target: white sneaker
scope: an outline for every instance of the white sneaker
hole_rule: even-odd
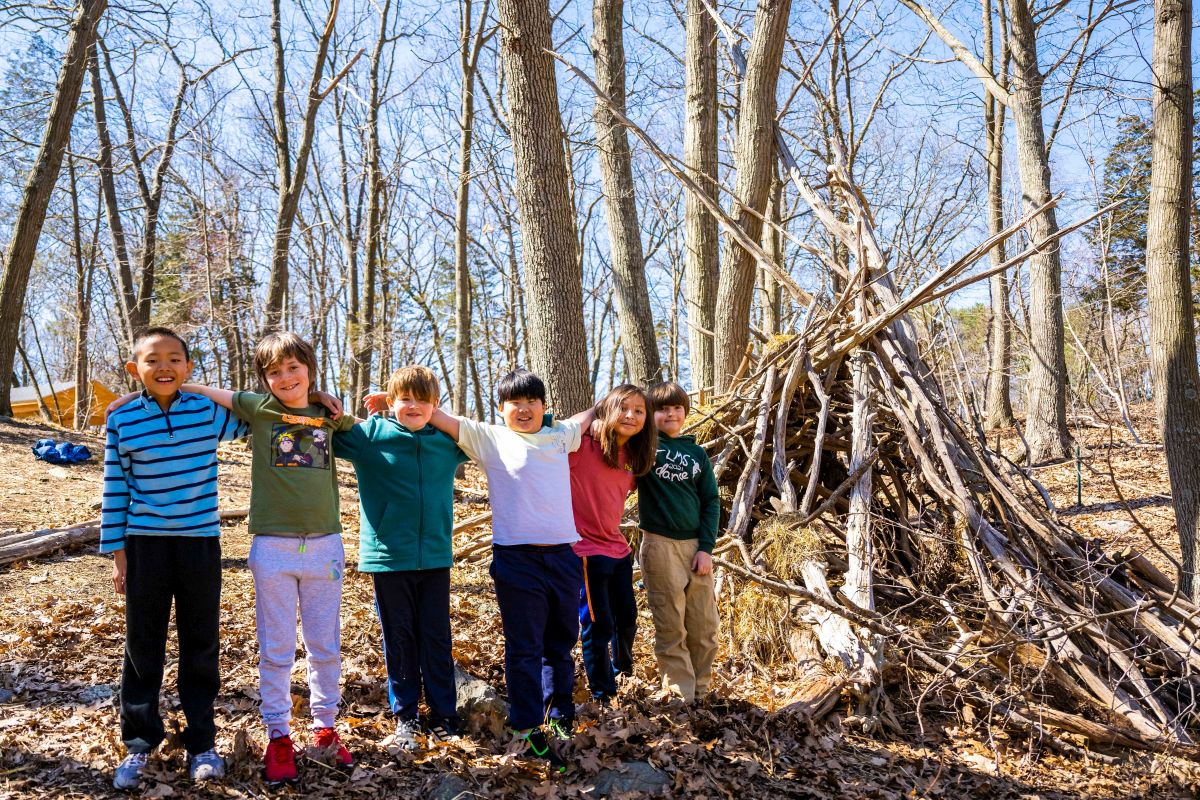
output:
[[[398,720],[392,742],[393,746],[397,747],[403,750],[415,750],[417,746],[418,721],[414,719],[401,719]]]
[[[118,789],[133,789],[138,787],[141,781],[143,772],[146,766],[148,758],[148,753],[129,753],[117,767],[114,773],[113,786]]]
[[[225,775],[225,761],[214,748],[209,750],[189,757],[189,777],[195,783],[216,779],[222,779]]]

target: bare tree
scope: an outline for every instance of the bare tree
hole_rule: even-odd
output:
[[[501,31],[501,54],[507,80],[508,122],[511,133],[515,176],[515,188],[522,234],[521,251],[525,277],[523,282],[529,323],[527,352],[533,369],[547,382],[549,404],[556,414],[571,414],[592,404],[592,388],[588,376],[586,341],[583,321],[582,274],[578,259],[575,211],[567,173],[554,63],[548,52],[552,47],[550,15],[546,0],[498,0],[497,6]]]
[[[688,0],[686,12],[684,159],[690,177],[713,201],[717,200],[717,182],[718,175],[716,26],[706,7],[706,0]],[[699,198],[688,191],[685,204],[685,271],[689,353],[693,388],[702,391],[714,387],[714,313],[719,272],[718,263],[718,223]]]
[[[95,39],[97,26],[108,0],[82,0],[73,17],[65,51],[41,145],[27,180],[5,257],[3,279],[0,285],[0,415],[11,415],[11,381],[28,281],[50,198],[59,175],[86,69],[88,52]]]
[[[461,6],[462,20],[460,32],[460,65],[462,85],[461,94],[459,164],[455,219],[455,354],[452,410],[457,414],[466,415],[468,372],[472,355],[471,319],[472,293],[468,248],[469,239],[468,224],[475,115],[475,77],[482,48],[491,34],[486,33],[490,0],[484,0],[477,29],[472,33],[472,0],[463,0]],[[484,409],[476,408],[476,414],[481,415]]]
[[[759,0],[738,110],[735,155],[736,176],[733,216],[749,238],[756,242],[760,239],[775,160],[774,151],[776,91],[791,0]],[[745,355],[749,340],[749,316],[756,275],[755,256],[731,238],[726,243],[717,294],[717,307],[723,311],[715,322],[715,385],[718,391],[726,389]]]
[[[1011,404],[1011,326],[1008,301],[1009,287],[1007,271],[999,271],[990,278],[991,316],[989,331],[990,355],[986,391],[985,417],[987,428],[992,429],[1012,426],[1016,423]],[[988,179],[988,218],[989,234],[994,236],[1004,228],[1003,195],[1003,149],[1005,118],[1004,107],[985,86],[984,110],[985,144]],[[996,75],[1003,86],[1007,73],[1008,49],[1003,0],[997,3],[1001,17],[1000,34],[1001,69],[997,72],[994,68],[993,14],[991,0],[983,0],[984,68]],[[999,241],[989,254],[992,267],[998,267],[1005,262],[1005,241]]]
[[[1193,300],[1189,268],[1189,238],[1192,191],[1193,96],[1191,50],[1191,0],[1156,0],[1152,70],[1152,166],[1147,227],[1146,265],[1151,342],[1150,350],[1156,407],[1163,433],[1174,511],[1182,552],[1180,587],[1190,596],[1195,596],[1195,562],[1197,518],[1200,513],[1200,376],[1197,369]]]
[[[661,380],[661,363],[647,287],[640,227],[634,189],[631,155],[626,132],[607,102],[597,99],[594,109],[596,136],[610,245],[611,268],[623,350],[629,380],[642,385]],[[626,104],[626,70],[622,26],[623,0],[594,0],[592,50],[596,68],[596,82],[622,113]]]
[[[1017,158],[1024,207],[1029,210],[1043,207],[1051,199],[1049,155],[1042,117],[1044,75],[1038,62],[1037,29],[1028,0],[1008,0],[1012,77],[1007,89],[930,10],[915,0],[900,0],[942,39],[958,60],[970,69],[983,83],[986,90],[1012,112],[1016,130]],[[1067,458],[1072,444],[1066,421],[1066,369],[1061,287],[1061,265],[1058,241],[1029,258],[1030,289],[1029,320],[1030,361],[1029,404],[1026,433],[1030,462]],[[1028,229],[1034,242],[1049,239],[1059,230],[1052,206],[1035,217]],[[1064,94],[1064,104],[1069,96],[1069,91]]]
[[[319,107],[332,89],[353,65],[362,51],[353,56],[324,90],[320,88],[324,67],[338,12],[339,0],[332,0],[324,28],[318,37],[316,52],[305,105],[298,145],[293,156],[292,141],[286,107],[287,84],[280,7],[280,0],[272,0],[271,32],[274,55],[273,131],[275,144],[278,193],[278,203],[263,333],[280,328],[289,283],[288,260],[292,231],[305,181]]]

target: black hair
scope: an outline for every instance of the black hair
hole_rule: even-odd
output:
[[[172,329],[160,326],[145,327],[139,331],[134,338],[133,351],[133,357],[136,361],[138,349],[144,341],[151,338],[160,337],[172,338],[179,342],[183,350],[185,357],[190,361],[192,357],[187,344],[183,337]]]
[[[496,389],[497,395],[497,405],[502,406],[506,401],[519,399],[538,400],[546,403],[546,391],[544,383],[537,375],[530,371],[523,368],[519,368],[510,372],[500,379]]]

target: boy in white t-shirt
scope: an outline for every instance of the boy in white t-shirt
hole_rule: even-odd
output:
[[[505,673],[509,702],[509,724],[526,743],[526,754],[549,761],[559,771],[566,765],[548,744],[543,724],[558,738],[570,738],[574,724],[573,688],[575,667],[572,652],[579,633],[578,600],[583,583],[582,564],[571,546],[579,540],[573,518],[568,455],[580,447],[582,429],[594,420],[592,408],[569,419],[544,425],[546,389],[541,379],[529,370],[518,369],[503,377],[497,386],[497,402],[504,425],[488,424],[435,411],[429,423],[450,436],[487,473],[492,511],[493,555],[490,572],[494,581],[505,641]]]

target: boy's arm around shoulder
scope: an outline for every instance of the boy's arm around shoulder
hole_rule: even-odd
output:
[[[368,420],[360,421],[347,428],[336,430],[333,434],[333,442],[334,454],[337,458],[351,461],[355,461],[363,457],[366,450],[371,445],[371,438],[369,434],[369,428],[375,424]]]
[[[237,393],[231,390],[188,383],[181,387],[183,391],[201,395],[211,400],[216,404],[224,408],[232,410],[236,412],[238,410],[234,406],[234,398]]]
[[[430,419],[430,424],[436,429],[449,436],[452,440],[461,445],[462,418],[452,415],[446,413],[439,408],[435,408]]]

